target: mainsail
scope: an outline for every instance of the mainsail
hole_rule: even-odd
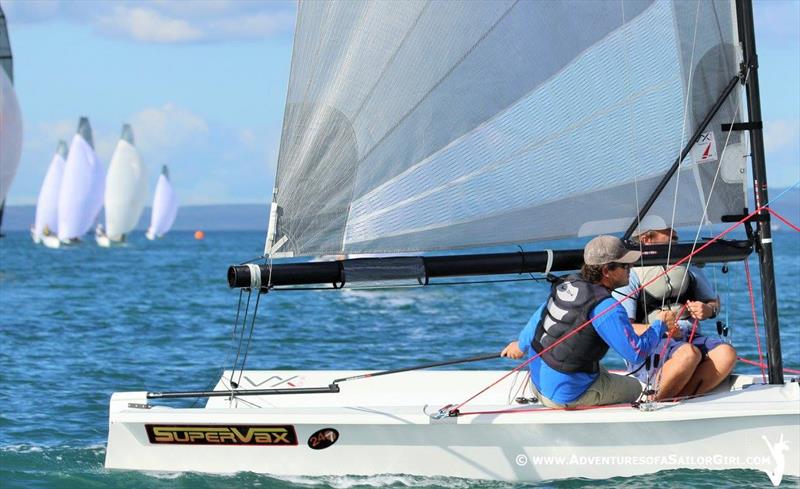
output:
[[[491,246],[624,231],[726,87],[739,72],[735,14],[732,0],[588,2],[487,1],[449,2],[348,1],[344,2],[300,2],[273,204],[274,217],[266,248],[285,240],[277,251],[297,255],[400,252]],[[738,133],[721,133],[720,125],[739,121],[740,93],[737,89],[716,114],[702,140],[712,145],[687,157],[649,212],[677,225],[718,223],[723,215],[740,213],[745,206],[743,139]]]
[[[20,160],[22,145],[22,118],[20,108],[13,85],[13,61],[5,16],[0,5],[0,224],[2,224],[2,215],[6,197]]]
[[[59,141],[57,149],[51,161],[44,179],[38,196],[33,233],[35,237],[40,237],[44,234],[46,229],[50,233],[57,234],[58,230],[58,206],[60,190],[68,149],[65,141]]]
[[[133,133],[130,125],[125,124],[119,141],[111,159],[106,180],[105,201],[105,233],[112,241],[119,241],[136,226],[146,203],[147,192],[146,169],[142,163],[135,147]]]
[[[165,164],[157,182],[154,198],[150,225],[146,233],[147,238],[152,240],[163,236],[169,231],[173,224],[177,214],[177,199],[169,179],[169,172]]]
[[[59,194],[58,215],[58,236],[60,240],[67,241],[81,237],[91,228],[103,205],[105,170],[95,154],[91,128],[88,118],[81,116],[77,131],[72,140],[65,165]]]

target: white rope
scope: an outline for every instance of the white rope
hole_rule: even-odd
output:
[[[693,63],[696,47],[696,43],[699,21],[699,15],[700,5],[704,2],[698,1],[696,10],[694,30],[687,85],[686,98],[684,108],[684,115],[682,133],[678,153],[678,158],[680,158],[682,148],[683,140],[686,134],[686,129],[688,118],[688,108],[692,85],[694,62]],[[677,208],[681,171],[680,167],[683,162],[679,160],[674,193],[672,212],[670,223],[670,228],[674,231]],[[670,239],[668,245],[666,263],[668,265],[671,257],[672,239]],[[667,294],[663,294],[661,308],[663,309],[666,303]],[[666,281],[669,285],[669,279],[668,275],[664,275]]]
[[[554,257],[554,253],[552,249],[545,249],[547,250],[543,250],[547,253],[547,261],[544,273],[546,275],[550,273],[553,263]]]

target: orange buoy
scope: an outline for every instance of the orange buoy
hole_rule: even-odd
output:
[[[201,230],[197,230],[194,234],[194,238],[197,240],[201,240],[204,239],[205,235],[205,233]]]

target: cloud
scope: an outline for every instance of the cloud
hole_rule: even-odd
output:
[[[764,126],[764,142],[766,151],[775,153],[798,147],[798,142],[797,135],[800,134],[800,121],[796,120],[775,120],[771,121],[765,121]]]
[[[52,122],[41,123],[34,129],[34,133],[38,136],[30,142],[38,146],[43,145],[51,146],[53,151],[55,151],[59,140],[62,140],[69,144],[77,128],[78,119],[73,120],[63,120]]]
[[[133,115],[130,119],[137,145],[142,151],[156,153],[197,141],[197,140],[209,132],[208,126],[204,119],[190,111],[170,102],[159,108],[146,108]]]
[[[290,34],[293,30],[296,6],[294,2],[258,0],[245,1],[225,0],[196,0],[192,1],[174,0],[149,1],[119,0],[112,2],[99,2],[83,0],[52,0],[48,1],[4,0],[3,4],[10,22],[29,23],[53,21],[66,21],[89,26],[102,35],[149,43],[171,43],[216,42],[247,39],[259,39]]]
[[[128,37],[138,41],[157,43],[170,43],[196,41],[205,37],[199,29],[192,27],[186,20],[168,18],[155,11],[141,8],[130,8],[118,7],[110,15],[97,15],[94,26],[102,33],[113,36]]]

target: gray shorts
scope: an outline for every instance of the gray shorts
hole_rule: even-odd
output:
[[[595,406],[628,403],[636,401],[641,394],[642,386],[636,378],[609,373],[605,368],[601,367],[598,377],[578,399],[565,404],[555,402],[541,395],[535,385],[531,383],[532,389],[544,406],[552,408],[573,408],[587,406]]]

